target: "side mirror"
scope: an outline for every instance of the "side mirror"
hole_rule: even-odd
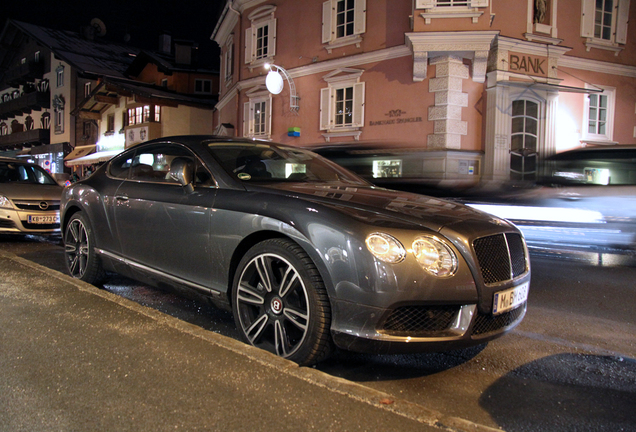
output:
[[[193,189],[193,162],[189,159],[178,157],[173,160],[170,167],[169,175],[170,179],[178,183],[182,186],[187,188],[190,193]]]

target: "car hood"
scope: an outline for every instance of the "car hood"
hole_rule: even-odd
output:
[[[514,226],[508,222],[462,204],[428,196],[385,189],[371,186],[367,187],[323,184],[293,183],[280,183],[268,185],[267,189],[325,205],[365,222],[380,225],[387,223],[394,227],[399,220],[405,225],[417,224],[439,232],[443,227],[454,226],[458,228],[463,225],[472,227],[494,225],[500,226],[505,225]]]
[[[55,185],[46,185],[27,183],[11,182],[13,183],[4,183],[0,184],[0,194],[10,199],[47,200],[60,200],[63,189],[61,186]]]

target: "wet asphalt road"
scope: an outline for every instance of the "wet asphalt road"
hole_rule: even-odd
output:
[[[485,346],[447,353],[394,356],[374,356],[340,352],[317,368],[327,373],[353,381],[415,403],[422,403],[433,409],[491,427],[511,431],[636,431],[636,319],[632,311],[636,302],[636,260],[633,256],[589,253],[561,253],[535,251],[532,256],[533,275],[527,316],[522,324],[510,334]],[[216,309],[199,300],[184,299],[173,294],[156,290],[121,277],[113,277],[104,285],[105,289],[211,331],[236,338],[236,331],[230,314]],[[63,272],[63,250],[58,242],[35,238],[9,238],[0,236],[0,249]]]

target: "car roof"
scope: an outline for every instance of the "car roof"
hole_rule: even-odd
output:
[[[636,159],[636,145],[617,145],[613,146],[609,146],[589,147],[571,150],[555,154],[548,159],[556,161],[579,160],[583,160],[591,158],[598,159]]]
[[[29,162],[26,160],[15,158],[0,156],[0,162],[4,162],[19,163],[25,165],[34,165],[33,163]]]

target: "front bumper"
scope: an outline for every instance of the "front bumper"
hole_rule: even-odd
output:
[[[9,209],[3,209],[0,209],[0,233],[5,234],[29,234],[48,235],[60,233],[60,214],[59,210],[47,211],[28,211]],[[29,222],[29,216],[36,216],[40,219],[37,223]]]
[[[366,306],[346,304],[348,302],[336,302],[336,310],[342,312],[343,308],[350,311],[355,310],[355,314],[349,314],[345,323],[334,323],[332,330],[333,341],[339,348],[351,351],[378,354],[393,354],[423,352],[436,352],[464,348],[481,344],[504,335],[518,325],[524,317],[527,309],[527,301],[517,307],[500,315],[479,312],[477,304],[459,305],[426,305],[401,307],[385,310]]]

